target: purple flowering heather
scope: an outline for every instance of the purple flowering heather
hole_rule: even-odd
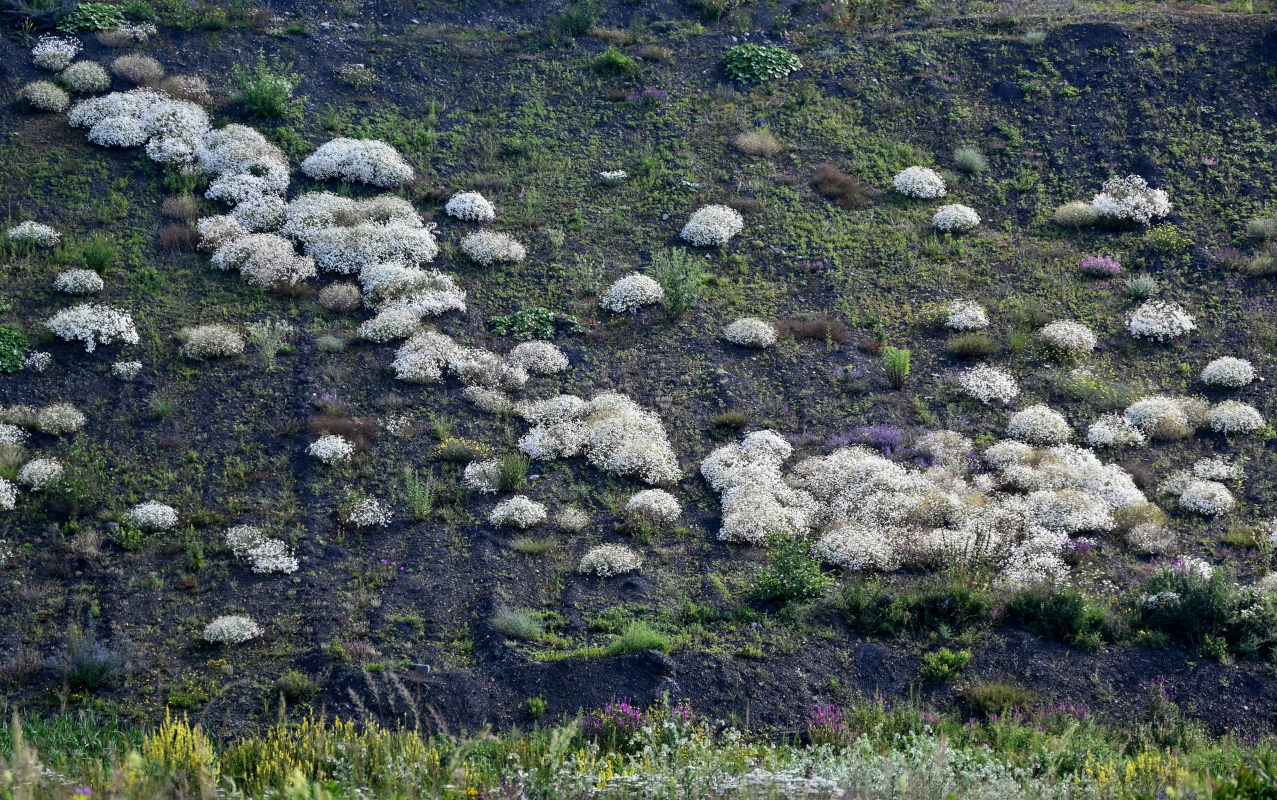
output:
[[[1110,256],[1092,256],[1081,259],[1079,267],[1084,274],[1096,277],[1113,277],[1122,272],[1122,266],[1118,260]]]

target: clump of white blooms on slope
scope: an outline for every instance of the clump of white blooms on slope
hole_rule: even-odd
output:
[[[1125,417],[1114,414],[1104,414],[1088,427],[1086,438],[1087,444],[1092,447],[1118,447],[1142,445],[1147,442],[1145,435],[1129,421]]]
[[[44,35],[37,40],[31,51],[32,62],[37,67],[50,71],[60,71],[66,68],[80,51],[83,47],[79,40],[71,37],[61,37],[50,35]]]
[[[547,511],[544,505],[521,495],[516,495],[501,502],[490,513],[489,520],[492,524],[502,527],[526,528],[543,523],[547,517]]]
[[[379,140],[364,139],[336,138],[321,146],[301,164],[302,172],[312,178],[319,180],[335,179],[351,182],[360,182],[384,188],[399,187],[409,182],[413,176],[413,170],[393,147]]]
[[[353,457],[355,450],[354,444],[342,436],[334,434],[327,434],[319,438],[308,447],[307,453],[324,463],[330,465],[345,463]]]
[[[224,270],[238,270],[250,284],[266,288],[276,288],[294,285],[315,275],[317,271],[315,259],[310,256],[300,256],[296,254],[291,243],[278,235],[267,233],[254,233],[230,240],[218,249],[212,257],[212,266]]]
[[[634,273],[616,280],[603,295],[600,301],[600,307],[616,313],[625,313],[645,306],[664,302],[665,296],[664,291],[660,284],[652,278],[638,273]]]
[[[1069,320],[1060,320],[1048,324],[1038,331],[1038,337],[1050,347],[1062,353],[1072,356],[1080,356],[1092,353],[1097,343],[1097,338],[1088,326],[1080,322]]]
[[[64,465],[56,459],[48,458],[36,458],[23,465],[17,476],[18,483],[31,490],[36,491],[46,489],[56,484],[62,477],[64,473]]]
[[[508,234],[489,230],[480,230],[464,237],[460,246],[463,253],[471,259],[485,266],[490,266],[496,263],[520,263],[525,260],[527,252],[523,245]]]
[[[446,335],[431,329],[415,335],[399,348],[391,365],[397,379],[412,383],[430,383],[440,381],[446,371],[452,372],[465,386],[507,391],[521,389],[529,378],[528,371],[522,366],[481,348],[471,348],[460,345]]]
[[[774,345],[777,340],[777,332],[774,326],[767,321],[755,318],[742,318],[728,325],[724,331],[724,338],[728,341],[739,346],[753,348],[764,348]]]
[[[969,231],[979,226],[981,219],[976,211],[968,206],[960,204],[948,204],[938,208],[932,218],[932,226],[939,231],[959,233]]]
[[[208,324],[185,329],[178,333],[183,342],[180,352],[184,357],[196,360],[227,357],[242,354],[246,344],[244,339],[235,329],[219,324]]]
[[[62,88],[51,82],[41,80],[28,83],[19,90],[18,97],[34,109],[49,112],[58,113],[65,111],[70,102],[70,96]]]
[[[203,632],[203,639],[211,644],[229,645],[243,643],[261,635],[263,631],[259,625],[249,617],[234,615],[228,615],[219,617],[208,623]]]
[[[350,507],[345,516],[345,522],[357,528],[365,528],[379,526],[384,527],[389,525],[393,519],[393,512],[381,501],[372,497],[365,497],[359,499]]]
[[[1136,338],[1148,338],[1162,341],[1182,335],[1196,329],[1195,319],[1177,303],[1157,300],[1151,300],[1144,303],[1127,317],[1127,329]]]
[[[557,347],[551,343],[540,341],[530,341],[521,343],[515,346],[506,357],[509,361],[522,367],[530,374],[539,375],[547,375],[557,373],[568,369],[569,363],[567,356]]]
[[[15,484],[4,478],[0,478],[0,510],[7,511],[14,510],[19,493],[18,488]]]
[[[226,543],[236,558],[250,565],[253,572],[258,574],[279,573],[290,574],[298,569],[299,563],[284,541],[264,535],[260,528],[248,525],[238,525],[227,530],[225,536]]]
[[[995,563],[1009,586],[1059,580],[1067,572],[1059,552],[1070,534],[1114,529],[1114,511],[1145,506],[1148,502],[1124,469],[1104,464],[1088,450],[1065,444],[1039,449],[1011,440],[991,446],[984,455],[988,473],[972,474],[968,459],[951,459],[927,470],[901,466],[864,447],[841,448],[827,456],[805,459],[784,476],[780,470],[793,451],[779,435],[764,430],[716,450],[702,464],[702,475],[722,497],[723,523],[719,536],[721,540],[761,544],[770,535],[818,535],[817,551],[835,563],[882,569],[904,566],[927,568],[977,560]]]
[[[1152,440],[1170,441],[1187,437],[1203,421],[1208,410],[1207,404],[1198,398],[1155,395],[1135,401],[1123,411],[1124,419],[1145,436]]]
[[[606,472],[622,475],[634,474],[648,484],[672,483],[680,477],[678,463],[658,415],[642,408],[624,394],[602,393],[587,401],[571,395],[562,395],[543,401],[517,404],[515,412],[534,426],[519,441],[519,449],[535,460],[549,460],[574,457],[583,453],[594,466]]]
[[[743,219],[739,212],[727,206],[719,205],[708,205],[697,210],[688,221],[680,233],[682,239],[696,246],[723,246],[733,237],[742,231],[744,226]]]
[[[1158,487],[1159,493],[1176,497],[1181,508],[1206,516],[1221,516],[1232,512],[1236,506],[1236,500],[1225,485],[1215,480],[1200,479],[1188,471],[1177,471],[1166,478]]]
[[[1152,189],[1142,177],[1135,175],[1124,177],[1113,177],[1103,183],[1101,192],[1095,195],[1091,203],[1092,207],[1101,217],[1112,220],[1147,224],[1154,218],[1166,216],[1171,211],[1171,204],[1165,191],[1158,189]]]
[[[76,268],[63,271],[56,276],[53,285],[54,290],[71,295],[84,295],[91,294],[101,291],[104,287],[104,282],[100,275],[92,270]]]
[[[87,420],[86,416],[74,405],[67,403],[55,403],[42,407],[36,411],[32,423],[37,430],[50,435],[59,436],[76,432],[83,428]]]
[[[1195,477],[1206,480],[1241,480],[1244,476],[1244,469],[1240,462],[1231,461],[1223,457],[1203,458],[1196,461],[1193,466],[1192,471]]]
[[[681,513],[681,507],[676,497],[662,489],[648,489],[635,493],[627,502],[625,508],[627,514],[658,522],[668,522],[677,518]]]
[[[100,146],[130,148],[145,145],[147,154],[153,161],[182,167],[193,166],[199,161],[197,153],[205,136],[210,130],[209,118],[203,108],[192,102],[173,99],[162,92],[150,89],[136,89],[128,92],[117,92],[84,100],[72,107],[68,118],[71,126],[88,128],[87,139]]]
[[[488,494],[495,493],[500,490],[501,468],[501,462],[495,458],[482,461],[472,462],[465,467],[463,477],[463,484],[467,490]]]
[[[1038,404],[1024,409],[1011,415],[1006,433],[1010,438],[1036,445],[1062,444],[1072,438],[1072,430],[1065,418],[1059,413],[1045,405]]]
[[[987,405],[995,402],[1003,404],[1009,403],[1019,395],[1019,387],[1014,377],[1004,370],[986,365],[979,365],[960,372],[956,377],[956,385],[961,392],[982,402]]]
[[[921,199],[933,199],[942,197],[947,193],[943,178],[936,171],[926,167],[916,166],[910,166],[893,177],[893,188],[898,192],[906,196]]]
[[[82,304],[59,312],[46,322],[46,327],[65,341],[84,341],[86,351],[93,352],[99,344],[106,345],[115,343],[138,344],[139,337],[130,314],[105,305]]]
[[[1224,401],[1212,408],[1206,415],[1206,422],[1214,432],[1229,435],[1249,434],[1257,432],[1265,427],[1265,423],[1260,413],[1253,407],[1247,404],[1235,401]]]
[[[1203,383],[1212,386],[1227,388],[1239,388],[1247,385],[1255,379],[1256,375],[1254,368],[1248,360],[1232,357],[1221,357],[1212,361],[1203,368],[1200,377]]]
[[[447,214],[459,219],[475,222],[492,222],[495,217],[495,209],[492,203],[477,192],[463,192],[455,195],[446,203],[444,209]]]
[[[128,510],[124,516],[125,523],[144,531],[158,531],[167,530],[175,526],[178,520],[177,510],[168,505],[153,501],[148,501],[137,505]]]
[[[949,301],[947,305],[947,315],[945,326],[954,330],[963,331],[984,329],[990,325],[985,308],[980,304],[973,301],[958,299]]]
[[[631,549],[623,545],[615,544],[604,544],[590,549],[582,558],[578,566],[578,573],[592,575],[604,578],[608,578],[638,570],[642,565],[642,558]]]
[[[7,235],[10,241],[16,244],[32,245],[47,248],[57,247],[62,235],[49,225],[32,221],[25,221],[7,229]]]

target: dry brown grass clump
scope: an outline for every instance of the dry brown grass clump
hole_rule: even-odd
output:
[[[168,250],[179,251],[195,251],[200,239],[198,232],[192,227],[185,223],[175,223],[163,227],[159,233],[159,242],[162,247]]]
[[[825,163],[813,167],[812,182],[819,193],[842,208],[851,210],[863,208],[871,204],[881,193],[880,191],[863,185],[853,177],[843,172],[833,164]]]
[[[211,93],[209,85],[206,79],[200,76],[192,75],[175,75],[165,79],[160,83],[159,88],[176,99],[205,104],[211,102]]]
[[[311,420],[308,426],[310,433],[318,435],[332,434],[341,436],[353,444],[357,452],[364,452],[368,450],[372,439],[377,433],[377,427],[375,423],[363,419],[342,417],[331,414],[324,414]]]
[[[141,86],[148,86],[159,82],[164,76],[164,70],[162,66],[156,59],[146,56],[131,54],[118,57],[111,63],[111,68],[115,75],[128,82]]]
[[[852,339],[852,331],[844,322],[835,319],[821,318],[791,319],[782,321],[777,325],[778,331],[781,335],[787,334],[796,339],[806,339],[844,343]]]
[[[353,283],[339,282],[324,287],[319,293],[319,303],[327,309],[335,311],[349,311],[359,308],[363,301],[363,294],[359,287]]]
[[[758,129],[740,133],[734,138],[733,143],[737,150],[748,155],[763,157],[770,157],[781,151],[782,147],[780,143],[768,129]]]
[[[199,217],[201,204],[198,198],[188,195],[169,196],[163,201],[161,212],[164,216],[174,219],[189,221]]]

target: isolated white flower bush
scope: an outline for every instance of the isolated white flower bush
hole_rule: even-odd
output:
[[[206,625],[203,632],[203,639],[211,644],[226,645],[240,644],[263,635],[263,629],[249,617],[236,615],[219,616]]]
[[[1152,219],[1165,216],[1170,213],[1171,204],[1165,191],[1158,189],[1152,189],[1142,177],[1135,175],[1124,177],[1115,177],[1105,181],[1100,192],[1095,195],[1091,203],[1093,209],[1103,218],[1120,221],[1148,224]]]
[[[989,327],[989,322],[987,313],[983,305],[970,300],[957,299],[948,301],[945,326],[953,330],[962,331],[979,330]]]
[[[238,525],[228,529],[225,534],[225,540],[236,559],[248,564],[254,573],[263,574],[277,573],[290,574],[299,569],[299,561],[284,541],[266,536],[260,528],[248,525]]]
[[[1224,401],[1210,409],[1206,416],[1206,422],[1214,432],[1229,435],[1238,435],[1254,433],[1261,430],[1266,426],[1263,417],[1254,407],[1247,404],[1235,401]]]
[[[979,226],[981,219],[977,212],[968,206],[961,204],[947,204],[938,208],[932,218],[932,226],[939,231],[958,233],[969,231]]]
[[[196,360],[227,357],[242,354],[246,344],[242,335],[231,327],[219,324],[207,324],[184,329],[178,335],[184,341],[179,351],[184,357]]]
[[[728,341],[739,346],[753,348],[765,348],[774,345],[777,340],[777,331],[771,323],[761,319],[749,317],[737,320],[727,326],[724,331],[724,338]]]
[[[24,85],[18,92],[18,97],[34,109],[47,112],[60,113],[66,110],[70,103],[70,97],[67,92],[52,82],[39,80]]]
[[[106,305],[82,304],[59,312],[46,322],[46,327],[65,341],[83,341],[87,352],[93,352],[99,344],[106,345],[117,343],[138,344],[139,337],[130,314]]]
[[[7,229],[7,235],[10,241],[17,244],[32,245],[47,248],[56,247],[61,240],[61,234],[49,225],[32,221],[25,221]]]
[[[412,167],[406,163],[396,149],[380,140],[366,139],[336,138],[319,147],[314,153],[302,162],[301,169],[306,176],[319,180],[336,179],[351,182],[360,182],[384,188],[395,188],[410,182],[414,174]]]
[[[708,205],[697,210],[688,221],[680,233],[682,239],[696,246],[722,246],[743,230],[744,224],[741,214],[728,206],[718,205]]]
[[[486,223],[495,220],[495,209],[492,203],[485,198],[478,192],[464,192],[454,195],[445,205],[444,210],[448,215],[467,221]]]
[[[638,492],[631,496],[626,504],[625,509],[630,516],[636,516],[659,522],[669,522],[679,517],[681,513],[681,507],[676,497],[663,489],[646,489]]]
[[[24,487],[33,491],[43,490],[55,485],[60,481],[64,473],[64,466],[59,460],[51,458],[36,458],[23,465],[17,476],[17,482]]]
[[[35,413],[32,424],[40,432],[56,436],[67,435],[81,430],[87,422],[86,416],[75,406],[69,403],[53,403],[40,408]]]
[[[1200,377],[1204,384],[1224,388],[1239,388],[1245,386],[1254,381],[1256,374],[1255,370],[1250,361],[1234,357],[1221,357],[1210,362],[1201,372]]]
[[[1158,300],[1151,300],[1144,303],[1127,317],[1127,327],[1130,334],[1138,338],[1147,338],[1162,341],[1180,336],[1196,329],[1195,319],[1177,303]]]
[[[540,524],[545,521],[548,516],[546,506],[521,495],[516,495],[501,502],[493,509],[489,516],[489,522],[500,527],[511,527],[524,529]]]
[[[467,490],[483,493],[496,493],[500,488],[501,461],[497,459],[488,459],[483,461],[471,462],[465,467],[463,477],[463,484]]]
[[[506,233],[489,230],[481,230],[465,236],[460,245],[463,253],[471,259],[485,266],[490,266],[495,263],[520,263],[526,259],[527,252],[523,245]]]
[[[1011,438],[1035,445],[1060,444],[1072,438],[1073,432],[1066,419],[1058,412],[1045,405],[1039,404],[1024,409],[1011,415],[1006,433]]]
[[[168,505],[154,501],[147,501],[134,506],[125,513],[124,518],[125,523],[140,530],[153,532],[171,529],[177,524],[178,516],[176,509]]]
[[[1090,354],[1097,345],[1097,338],[1090,328],[1083,323],[1071,320],[1060,320],[1048,324],[1039,330],[1038,337],[1051,348],[1071,356],[1080,356]]]
[[[584,554],[579,563],[577,571],[582,574],[593,575],[602,578],[609,578],[639,570],[642,565],[642,558],[633,550],[623,545],[615,544],[604,544],[592,548]]]
[[[71,64],[64,69],[59,76],[59,80],[68,91],[80,94],[93,94],[106,91],[112,86],[112,80],[106,69],[96,62],[92,61],[79,61]]]
[[[550,343],[542,341],[528,341],[515,346],[506,357],[509,361],[522,367],[531,374],[540,375],[548,375],[564,371],[570,366],[567,356],[557,347]]]
[[[130,381],[134,380],[140,375],[142,368],[142,363],[139,361],[123,361],[112,364],[112,375],[118,379],[126,381]]]
[[[42,35],[36,42],[31,51],[32,63],[39,68],[50,71],[60,71],[68,67],[82,48],[81,42],[77,38],[51,35]]]
[[[958,389],[963,393],[987,405],[994,403],[1008,404],[1020,394],[1018,384],[1014,377],[1003,369],[982,364],[962,371],[955,378]]]
[[[387,505],[376,498],[370,497],[364,497],[358,499],[348,510],[345,516],[345,522],[357,528],[386,527],[393,521],[393,513]]]
[[[104,287],[104,281],[98,273],[87,269],[69,269],[58,274],[54,279],[53,288],[57,291],[71,295],[86,295],[100,292]]]
[[[897,192],[906,196],[921,199],[935,199],[946,195],[946,188],[943,178],[936,171],[926,167],[918,166],[911,166],[896,174],[893,178],[893,187]]]
[[[326,434],[315,441],[307,449],[308,454],[326,464],[333,465],[348,462],[353,456],[355,452],[355,444],[340,435],[332,434]]]
[[[648,276],[636,273],[617,279],[603,295],[599,305],[606,310],[618,313],[629,312],[645,306],[664,302],[665,298],[664,290],[658,282]]]

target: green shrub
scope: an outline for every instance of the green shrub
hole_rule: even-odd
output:
[[[289,669],[278,678],[274,687],[276,694],[282,695],[288,702],[297,702],[306,700],[317,694],[320,688],[314,678],[307,674],[295,669]]]
[[[528,698],[526,703],[529,716],[534,720],[539,719],[546,713],[547,707],[545,699],[540,696]]]
[[[1160,291],[1160,285],[1154,277],[1149,275],[1141,275],[1128,278],[1124,285],[1125,293],[1133,299],[1142,300],[1151,297]]]
[[[639,64],[631,57],[614,47],[610,47],[594,59],[592,66],[595,72],[605,75],[633,75],[639,71]]]
[[[419,476],[414,468],[410,466],[404,466],[404,477],[405,497],[415,520],[422,521],[428,519],[433,511],[434,501],[433,478],[428,472],[425,476]]]
[[[62,17],[57,27],[59,31],[67,33],[76,33],[84,31],[97,31],[118,28],[126,24],[127,20],[123,9],[118,6],[105,3],[90,2],[79,4],[74,10]]]
[[[101,274],[114,265],[119,256],[119,247],[111,238],[99,233],[94,235],[80,247],[79,255],[81,266]]]
[[[960,694],[972,714],[976,716],[1003,715],[1014,709],[1028,709],[1035,704],[1035,695],[1028,689],[1004,682],[990,682],[966,687]]]
[[[1190,236],[1172,223],[1162,223],[1147,230],[1144,236],[1144,241],[1147,247],[1155,252],[1169,254],[1177,254],[1189,250],[1192,246],[1193,242]]]
[[[496,335],[510,335],[521,341],[536,339],[548,340],[554,336],[557,314],[544,307],[532,307],[508,315],[491,317],[488,322],[491,329]]]
[[[746,83],[758,83],[786,77],[790,73],[802,67],[801,62],[796,56],[778,47],[748,44],[734,46],[728,53],[725,60],[725,69],[730,78]]]
[[[897,588],[874,583],[851,581],[845,585],[840,601],[844,618],[851,627],[865,634],[897,637],[917,635],[928,632],[959,633],[967,629],[987,624],[993,609],[993,599],[989,594],[974,589],[959,577],[951,580],[910,588]]]
[[[597,3],[592,0],[578,0],[572,3],[559,15],[551,19],[553,27],[558,34],[569,37],[577,37],[589,32],[598,22],[601,11]]]
[[[957,148],[954,152],[953,157],[955,166],[962,171],[973,174],[983,173],[988,170],[988,163],[986,158],[979,148],[972,146],[965,146]]]
[[[784,603],[811,599],[819,596],[832,582],[832,578],[821,570],[821,560],[813,554],[809,543],[805,538],[794,536],[771,536],[769,540],[768,567],[754,579],[753,594],[760,599]]]
[[[973,332],[952,337],[946,345],[946,351],[955,358],[966,359],[982,358],[996,353],[998,349],[998,343],[986,333],[980,332]]]
[[[668,652],[670,647],[668,639],[644,621],[638,620],[630,623],[619,637],[612,642],[607,651],[608,656],[615,656],[651,650],[657,650],[663,652]]]
[[[1075,643],[1096,643],[1112,636],[1104,611],[1089,604],[1086,597],[1076,589],[1068,588],[1057,590],[1047,587],[1034,587],[1023,591],[1011,598],[1006,607],[1005,621],[1018,625],[1042,638]]]
[[[250,114],[267,117],[280,117],[287,111],[293,94],[301,82],[300,76],[292,70],[292,65],[281,61],[278,57],[267,58],[264,53],[260,53],[256,65],[251,68],[237,65],[232,72],[237,88],[236,98]]]
[[[661,285],[665,295],[665,307],[668,314],[673,317],[681,316],[697,304],[702,296],[702,285],[707,275],[700,265],[700,258],[689,254],[687,250],[680,248],[674,248],[653,253],[651,275]]]
[[[541,623],[527,610],[504,608],[499,610],[492,616],[491,623],[493,628],[508,638],[519,640],[532,640],[538,637],[543,631]]]
[[[952,681],[967,665],[973,656],[969,650],[962,650],[955,653],[947,648],[941,648],[940,650],[923,655],[918,678],[924,683],[946,683]]]
[[[1251,655],[1271,652],[1277,644],[1277,599],[1270,595],[1239,587],[1225,568],[1216,568],[1208,579],[1191,569],[1174,567],[1158,570],[1145,580],[1135,604],[1133,624],[1138,628],[1161,632],[1173,640],[1218,656],[1222,651]]]
[[[8,327],[0,327],[0,372],[16,372],[23,368],[29,346],[28,341],[22,332]]]
[[[1093,226],[1098,220],[1099,214],[1090,203],[1079,201],[1073,201],[1060,206],[1054,211],[1052,219],[1058,226],[1077,229]]]
[[[883,366],[892,387],[901,390],[911,369],[911,351],[907,349],[886,346],[881,349]]]

